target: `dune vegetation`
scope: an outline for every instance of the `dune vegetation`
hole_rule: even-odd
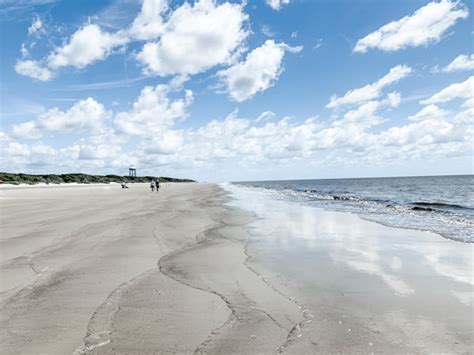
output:
[[[138,176],[134,177],[114,175],[92,175],[79,173],[59,174],[48,174],[38,175],[18,173],[19,174],[14,173],[0,172],[0,182],[10,184],[28,184],[32,185],[41,183],[50,184],[73,183],[87,184],[108,183],[120,183],[124,182],[129,183],[141,183],[148,182],[152,180],[157,180],[161,182],[194,182],[194,180],[188,179],[181,179],[169,177],[145,176]]]

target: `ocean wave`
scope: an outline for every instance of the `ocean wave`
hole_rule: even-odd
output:
[[[409,228],[434,232],[448,238],[464,242],[474,242],[474,217],[471,212],[474,209],[460,205],[437,202],[416,201],[412,202],[405,201],[401,202],[382,198],[366,198],[349,194],[325,193],[316,189],[307,189],[281,185],[277,187],[235,183],[238,185],[252,188],[272,195],[279,199],[290,199],[297,202],[314,204],[315,206],[336,211],[356,213],[365,219],[400,228]]]
[[[434,208],[438,208],[442,209],[445,208],[456,209],[460,209],[473,210],[473,209],[469,207],[456,204],[443,203],[439,202],[414,202],[413,205],[421,207]]]

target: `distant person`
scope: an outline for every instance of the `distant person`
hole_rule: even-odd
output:
[[[159,192],[160,184],[159,185],[159,180],[156,180],[156,192]]]
[[[121,185],[122,189],[128,189],[129,188],[126,183],[127,182],[122,182]]]
[[[154,180],[152,180],[150,184],[151,192],[154,192],[156,185]]]

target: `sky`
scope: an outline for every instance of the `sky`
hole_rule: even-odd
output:
[[[136,165],[138,175],[173,176],[208,181],[225,181],[459,174],[473,174],[474,60],[473,2],[465,0],[259,0],[237,1],[206,0],[186,1],[162,0],[0,0],[1,51],[0,66],[0,171],[31,173],[57,173],[128,174],[129,165]]]

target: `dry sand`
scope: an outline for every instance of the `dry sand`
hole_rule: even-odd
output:
[[[118,185],[0,189],[1,212],[0,265],[1,318],[0,347],[3,354],[26,353],[45,354],[90,353],[274,353],[286,347],[297,335],[298,324],[303,320],[302,312],[296,303],[269,286],[259,275],[246,266],[246,252],[247,234],[244,226],[254,218],[244,212],[222,205],[227,197],[218,186],[207,184],[164,184],[159,193],[151,193],[147,185],[137,184],[124,191]]]

